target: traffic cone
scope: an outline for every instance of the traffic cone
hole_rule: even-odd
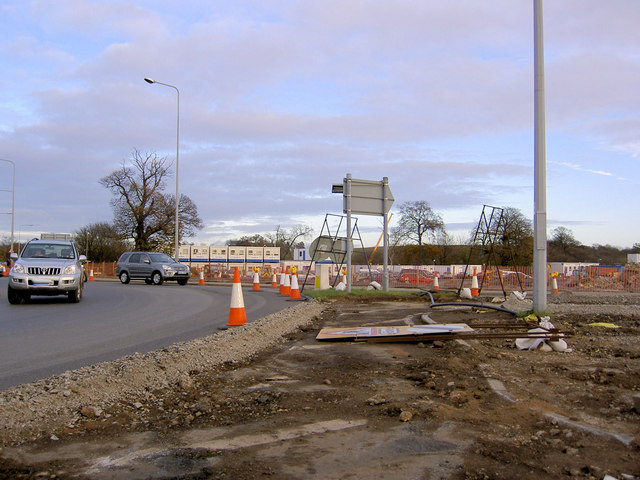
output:
[[[90,270],[89,281],[94,281],[94,272],[92,267]]]
[[[290,298],[291,300],[295,300],[302,299],[299,289],[297,277],[297,269],[294,265],[291,270]]]
[[[260,280],[258,270],[259,272],[259,267],[254,267],[254,271],[253,286],[252,290],[255,291],[261,291],[260,284]]]
[[[247,321],[246,313],[244,305],[240,275],[238,267],[235,267],[234,274],[229,315],[227,326],[239,326],[244,325]]]
[[[274,269],[272,277],[272,288],[278,288],[278,283],[277,279],[276,270]]]
[[[283,295],[288,296],[291,294],[290,271],[289,267],[286,267],[284,278]]]
[[[471,287],[471,295],[475,297],[479,296],[479,292],[477,274],[476,268],[474,268]]]
[[[438,274],[436,271],[433,285],[434,291],[438,292],[439,290],[439,285]]]
[[[279,294],[284,295],[284,291],[285,275],[285,271],[283,266],[281,269],[279,288]]]
[[[557,280],[556,276],[552,276],[552,287],[554,295],[558,296],[559,294]]]
[[[202,267],[200,270],[199,285],[205,285],[205,283],[203,269]]]

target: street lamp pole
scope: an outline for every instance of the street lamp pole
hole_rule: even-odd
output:
[[[11,236],[10,242],[11,246],[9,251],[13,253],[14,235],[15,208],[15,163],[10,160],[0,158],[0,160],[11,164],[13,168],[12,185],[12,205],[11,218],[12,216],[11,225]]]
[[[177,115],[176,152],[176,189],[175,197],[176,195],[175,218],[175,235],[174,256],[176,261],[179,261],[179,130],[180,132],[179,123],[180,96],[179,89],[175,86],[170,84],[159,82],[147,77],[143,78],[147,83],[152,84],[156,83],[161,85],[175,89],[177,96]]]

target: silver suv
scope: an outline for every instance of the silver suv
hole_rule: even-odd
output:
[[[190,277],[190,270],[188,266],[177,262],[165,253],[147,252],[125,252],[119,259],[116,266],[116,275],[123,284],[127,284],[133,279],[144,279],[147,284],[161,285],[165,281],[176,281],[181,285],[185,285]]]
[[[85,255],[79,255],[73,242],[69,241],[39,240],[35,239],[28,242],[19,255],[12,253],[11,258],[14,262],[9,274],[7,298],[10,304],[16,304],[28,301],[32,295],[44,295],[48,296],[61,295],[67,295],[69,301],[73,303],[79,302],[82,296],[84,280],[83,265],[86,260]]]

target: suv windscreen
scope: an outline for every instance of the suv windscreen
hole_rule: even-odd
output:
[[[37,244],[30,244],[26,246],[21,255],[22,258],[45,258],[68,259],[75,259],[75,254],[73,248],[69,245],[39,243]]]
[[[150,253],[149,256],[151,257],[151,261],[154,263],[173,263],[174,261],[171,257],[164,253]]]

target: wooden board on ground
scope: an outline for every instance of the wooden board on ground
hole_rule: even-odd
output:
[[[318,340],[353,340],[374,338],[395,337],[409,337],[429,335],[449,335],[461,333],[469,333],[474,331],[468,325],[460,323],[461,324],[443,324],[403,326],[374,326],[352,327],[339,327],[325,328],[321,329],[316,338]]]

